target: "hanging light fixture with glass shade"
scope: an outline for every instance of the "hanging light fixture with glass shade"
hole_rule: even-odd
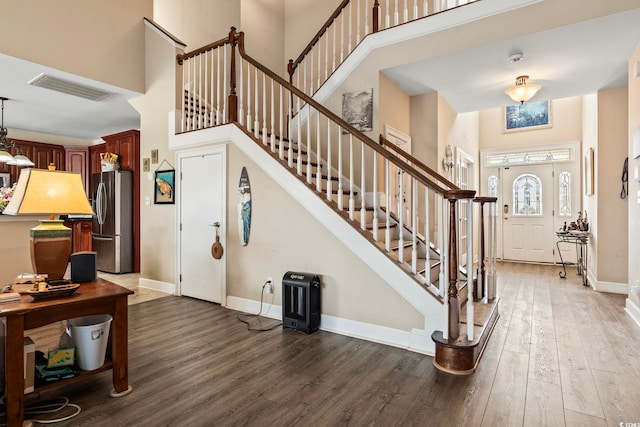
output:
[[[13,157],[8,151],[15,146],[15,141],[11,141],[7,139],[8,131],[4,126],[4,101],[8,100],[8,98],[0,97],[1,107],[0,136],[0,162],[5,162],[10,165],[23,166],[34,166],[35,164],[26,156],[20,153]]]
[[[529,76],[523,75],[517,77],[514,85],[505,90],[505,93],[515,101],[522,104],[530,99],[541,89],[541,85],[534,83],[527,83],[527,79],[529,79]]]

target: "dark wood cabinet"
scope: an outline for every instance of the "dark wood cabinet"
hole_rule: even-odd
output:
[[[47,169],[50,164],[54,164],[57,170],[65,170],[65,148],[60,145],[35,142],[31,141],[15,140],[15,146],[8,151],[14,156],[20,154],[24,155],[30,159],[35,165],[32,167],[40,169]],[[4,163],[0,163],[0,173],[10,173],[11,179],[11,183],[15,183],[17,180],[23,167],[11,166]]]
[[[102,137],[106,144],[90,147],[91,167],[91,173],[101,171],[100,160],[100,153],[108,152],[117,154],[120,169],[133,171],[133,209],[134,249],[133,247],[134,258],[133,262],[134,272],[140,272],[140,133],[136,129]]]
[[[84,251],[92,251],[92,221],[83,221],[65,221],[64,225],[72,229],[72,253]]]
[[[82,180],[87,194],[89,197],[89,147],[67,147],[65,154],[65,166],[67,171],[78,173],[82,176]]]

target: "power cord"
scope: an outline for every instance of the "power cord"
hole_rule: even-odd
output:
[[[247,324],[247,330],[260,332],[272,330],[282,325],[282,321],[276,324],[267,328],[252,328],[250,322],[247,318],[260,318],[262,312],[264,295],[266,287],[269,286],[273,289],[273,283],[269,280],[263,284],[261,292],[260,308],[258,314],[237,314],[236,318],[243,323]]]
[[[25,421],[30,421],[32,426],[33,423],[50,424],[66,421],[71,419],[78,415],[81,411],[81,407],[77,404],[69,403],[69,399],[65,397],[61,397],[39,402],[35,402],[30,404],[25,404]],[[30,418],[30,416],[41,414],[53,414],[66,408],[73,408],[74,412],[69,415],[63,417],[52,419],[38,419]],[[4,416],[6,415],[3,411],[0,416]],[[5,423],[0,425],[4,427]]]

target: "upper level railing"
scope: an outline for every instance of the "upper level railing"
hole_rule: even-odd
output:
[[[177,59],[182,71],[178,73],[180,122],[176,129],[181,133],[233,122],[260,143],[261,147],[340,213],[344,218],[416,279],[426,290],[445,304],[449,326],[443,330],[445,337],[459,337],[458,264],[456,229],[458,201],[474,199],[475,191],[461,189],[407,153],[393,152],[369,137],[248,55],[244,46],[244,34],[232,28],[228,37],[198,50],[180,55]],[[433,253],[437,253],[441,264],[437,277],[431,277]],[[472,239],[468,239],[467,265],[473,265]],[[437,247],[432,251],[429,241],[439,232]],[[467,319],[473,319],[473,304],[467,304]],[[466,203],[468,218],[473,217],[473,203]],[[467,333],[470,340],[473,336],[473,322],[468,322]],[[434,220],[435,213],[441,218],[441,223]],[[472,275],[468,273],[467,282],[472,283]],[[470,227],[466,235],[473,235]],[[436,224],[442,224],[436,232]]]
[[[443,12],[478,0],[343,0],[295,60],[289,60],[288,69],[291,83],[308,95],[313,95],[367,35]]]

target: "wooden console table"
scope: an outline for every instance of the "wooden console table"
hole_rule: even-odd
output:
[[[22,426],[24,415],[24,364],[23,339],[25,330],[37,328],[55,322],[77,317],[99,314],[110,314],[113,318],[110,330],[110,339],[104,366],[92,371],[83,371],[77,376],[35,388],[36,392],[78,380],[109,369],[113,371],[113,395],[122,394],[130,390],[128,383],[128,309],[127,298],[133,291],[102,279],[93,282],[83,283],[72,296],[35,302],[30,296],[23,295],[19,301],[0,304],[0,316],[4,324],[4,355],[5,369],[6,423],[7,427]]]

